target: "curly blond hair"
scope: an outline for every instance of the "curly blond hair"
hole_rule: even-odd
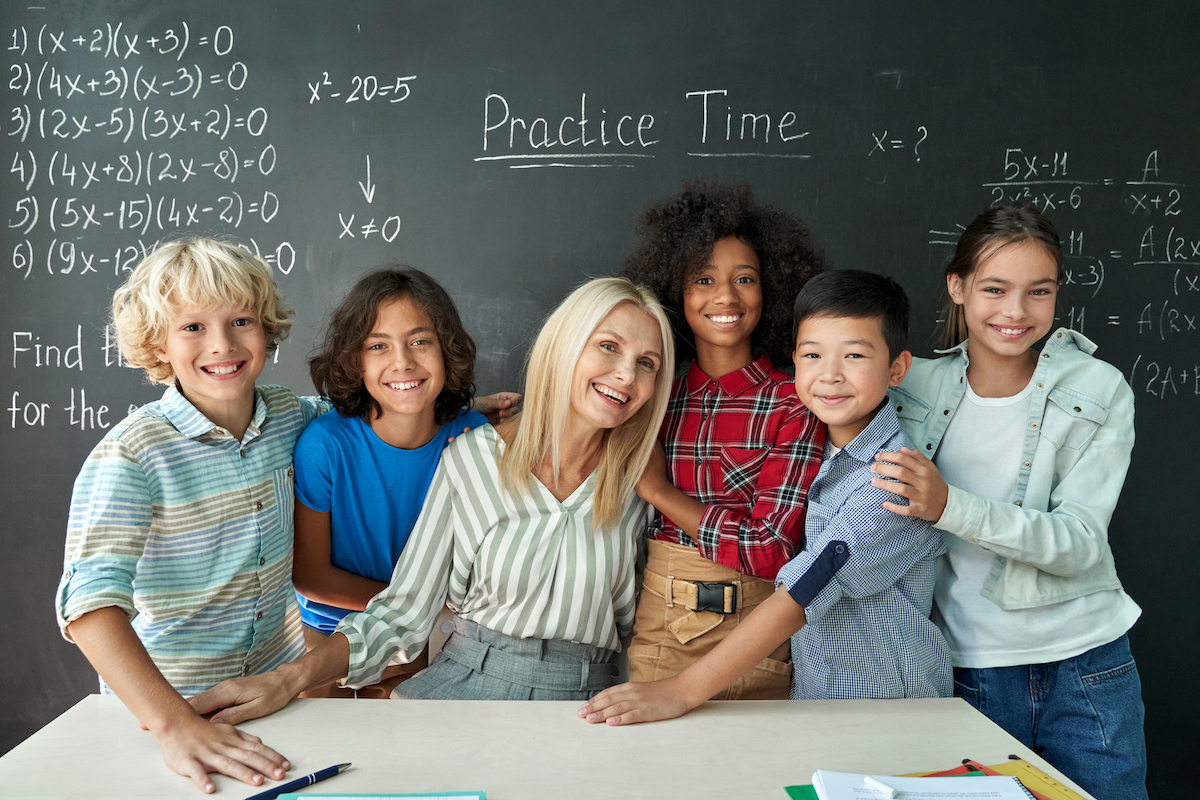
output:
[[[248,308],[257,313],[265,335],[268,354],[273,353],[292,325],[293,310],[287,306],[276,285],[269,266],[259,257],[235,245],[208,238],[194,237],[169,242],[159,246],[140,263],[127,280],[114,294],[111,312],[122,356],[130,363],[144,370],[151,381],[166,384],[175,383],[175,374],[171,364],[159,360],[158,351],[165,343],[169,327],[180,306],[193,306],[206,309],[219,307]]]

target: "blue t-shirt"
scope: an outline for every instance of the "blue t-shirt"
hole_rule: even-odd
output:
[[[294,455],[296,499],[314,511],[331,514],[331,563],[342,570],[387,583],[419,515],[428,488],[449,438],[461,434],[465,428],[475,428],[488,424],[482,415],[467,410],[440,428],[431,441],[414,450],[397,449],[381,440],[363,418],[345,418],[332,410],[313,420],[298,441]],[[329,634],[349,610],[319,603],[298,595],[303,624]]]

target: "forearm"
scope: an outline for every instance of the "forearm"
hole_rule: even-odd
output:
[[[660,480],[645,487],[641,497],[677,526],[694,539],[698,539],[699,531],[707,506],[684,492],[666,480]]]
[[[293,571],[293,580],[296,590],[307,599],[328,605],[358,611],[364,610],[374,596],[387,587],[385,583],[346,571],[326,562],[323,566],[311,567],[302,567],[298,561]]]
[[[131,625],[124,611],[114,606],[108,606],[85,614],[71,622],[68,627],[72,638],[104,681],[141,722],[159,738],[174,725],[197,716],[187,702],[167,681],[154,663]]]
[[[290,697],[294,697],[306,690],[325,685],[346,677],[349,669],[350,645],[345,635],[335,632],[315,648],[296,661],[282,665],[276,671]]]
[[[767,657],[805,625],[806,619],[804,608],[794,601],[786,590],[779,589],[736,626],[713,650],[681,672],[676,678],[679,689],[689,709],[700,705]]]

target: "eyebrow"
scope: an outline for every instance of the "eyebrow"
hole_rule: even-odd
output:
[[[405,338],[420,333],[436,333],[432,327],[426,326],[420,326],[409,330],[400,338]],[[366,335],[366,339],[374,338],[391,339],[391,335],[383,332],[373,331]]]
[[[694,274],[698,274],[717,269],[716,265],[711,263],[706,263],[694,269]],[[750,270],[761,273],[761,268],[747,263],[733,265],[733,269],[739,269]]]
[[[1017,282],[994,276],[985,276],[978,278],[979,283],[985,282],[999,284],[1007,286],[1013,285]],[[1057,278],[1048,277],[1032,281],[1030,285],[1035,286],[1045,284],[1052,284],[1057,285],[1058,281]]]
[[[863,347],[875,349],[875,344],[869,340],[844,340],[833,344],[842,346],[846,345]],[[798,348],[806,346],[818,346],[823,343],[813,340],[798,341],[796,347]]]
[[[625,338],[615,331],[608,329],[598,329],[594,332],[594,336],[606,336],[616,339],[623,344],[628,344],[628,342]],[[648,350],[643,354],[659,358],[661,361],[661,355],[658,351]]]

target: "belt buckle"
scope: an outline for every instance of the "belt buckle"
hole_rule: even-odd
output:
[[[738,602],[736,585],[731,583],[711,583],[693,582],[697,589],[696,611],[711,611],[723,614],[733,613],[737,611]],[[732,588],[732,597],[731,608],[725,609],[725,588]]]

